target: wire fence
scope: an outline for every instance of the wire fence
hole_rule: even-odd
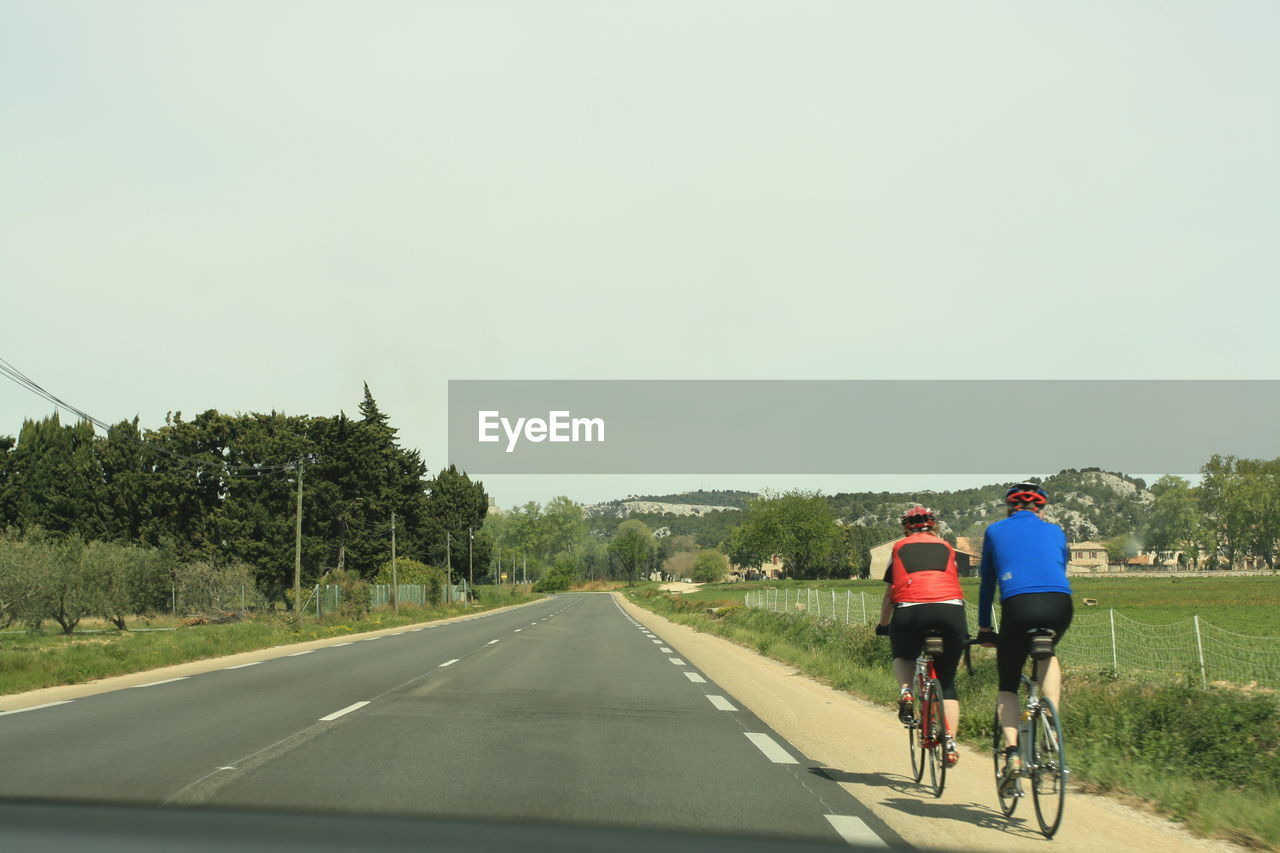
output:
[[[313,609],[318,616],[325,612],[333,612],[340,608],[343,599],[341,586],[336,584],[314,585],[304,599],[301,609],[305,611]],[[426,584],[398,584],[399,604],[424,606],[428,603],[429,589]],[[439,594],[441,604],[464,602],[468,599],[468,587],[465,581],[459,584],[441,586]],[[371,584],[370,589],[370,607],[391,606],[393,602],[390,584]]]
[[[1280,690],[1280,637],[1254,637],[1237,634],[1208,623],[1195,616],[1167,625],[1151,625],[1134,620],[1111,609],[1094,613],[1077,614],[1059,646],[1065,667],[1101,670],[1119,677],[1167,682],[1191,682],[1205,687],[1224,684]],[[744,604],[749,607],[813,618],[829,619],[846,624],[876,624],[879,620],[883,596],[867,592],[777,588],[749,591]],[[977,633],[977,608],[965,603],[966,618],[971,636]]]

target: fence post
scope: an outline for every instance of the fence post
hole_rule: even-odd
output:
[[[847,626],[850,622],[851,590],[846,590],[846,618],[845,623]]]
[[[1113,673],[1115,677],[1119,678],[1117,649],[1115,628],[1114,615],[1114,608],[1109,608],[1110,633],[1112,649],[1113,669]]]
[[[834,622],[836,619],[836,592],[832,589],[832,600],[833,604],[831,618]]]
[[[1200,629],[1198,615],[1194,615],[1193,620],[1199,664],[1202,681],[1202,688],[1207,689],[1207,679],[1205,663]]]
[[[320,589],[320,585],[316,584],[314,593],[316,598],[316,606],[317,618],[320,618],[321,614],[321,608],[319,591]]]
[[[865,590],[861,594],[862,623],[866,625],[867,621],[866,599]]]

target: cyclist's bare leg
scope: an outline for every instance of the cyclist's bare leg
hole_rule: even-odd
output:
[[[997,708],[1004,734],[1006,746],[1016,746],[1018,742],[1018,727],[1020,720],[1020,708],[1017,694],[1011,692],[1001,691],[997,693]]]
[[[893,670],[900,687],[910,686],[914,677],[915,667],[915,661],[896,657],[893,661]]]
[[[1060,708],[1061,669],[1056,655],[1045,661],[1037,662],[1037,676],[1040,683],[1041,694],[1050,699],[1056,708]]]
[[[943,703],[946,726],[946,733],[953,736],[958,729],[960,718],[960,708],[958,700],[944,699]]]

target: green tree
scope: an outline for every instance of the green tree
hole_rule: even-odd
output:
[[[694,557],[690,575],[695,582],[704,583],[713,583],[723,581],[728,568],[728,558],[717,551],[708,549],[697,552]]]
[[[118,543],[90,542],[83,548],[84,580],[93,594],[95,611],[122,631],[127,630],[127,619],[132,615],[152,612],[162,605],[171,571],[162,550]]]
[[[627,520],[618,526],[609,547],[609,551],[618,561],[622,572],[629,584],[634,584],[638,574],[650,566],[656,550],[656,543],[649,528],[638,520]]]
[[[1186,479],[1166,474],[1150,487],[1154,498],[1145,537],[1147,549],[1157,552],[1163,562],[1165,554],[1176,551],[1182,551],[1186,559],[1193,565],[1198,561],[1198,554],[1205,530],[1203,515],[1198,505],[1195,491]]]
[[[730,558],[739,565],[756,565],[776,553],[783,557],[785,569],[789,577],[814,578],[831,572],[831,557],[840,544],[840,534],[827,501],[817,492],[789,491],[778,497],[763,497],[749,503],[743,521],[730,538]]]

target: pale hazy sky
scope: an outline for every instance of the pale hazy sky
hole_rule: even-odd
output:
[[[0,355],[60,396],[104,419],[160,424],[167,410],[355,412],[365,379],[407,443],[435,469],[445,463],[446,380],[488,378],[1277,378],[1280,166],[1280,6],[1268,2],[966,3],[541,0],[429,2],[65,2],[0,0]],[[586,500],[677,488],[785,486],[792,481],[754,479],[506,477],[484,478],[502,505],[563,493]],[[0,385],[0,434],[51,408],[7,381]],[[932,485],[919,479],[795,478],[827,489]],[[976,478],[938,478],[935,488],[963,487]],[[1097,417],[1068,404],[1063,417]]]

